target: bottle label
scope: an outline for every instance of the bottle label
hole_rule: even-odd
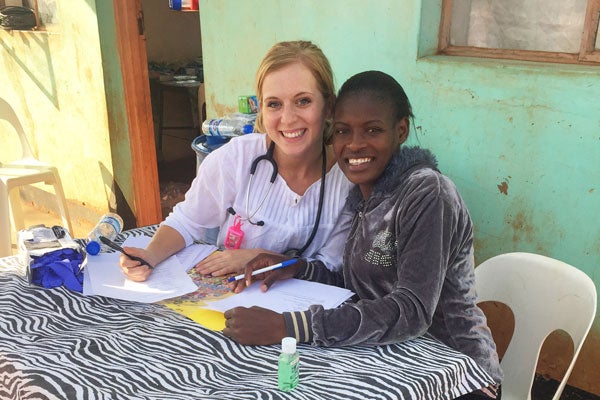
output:
[[[209,129],[209,134],[212,135],[217,136],[221,136],[221,134],[219,130],[219,127],[220,123],[224,120],[220,119],[212,119],[210,120]]]
[[[116,235],[120,233],[122,228],[119,221],[115,218],[110,216],[103,216],[99,223],[100,224],[104,223],[108,224],[112,226]]]
[[[279,359],[278,366],[278,388],[283,391],[287,392],[292,390],[298,385],[299,381],[299,358],[296,352],[295,354],[281,354]]]
[[[238,110],[240,113],[247,114],[258,113],[258,103],[257,96],[253,95],[246,96],[238,96]]]

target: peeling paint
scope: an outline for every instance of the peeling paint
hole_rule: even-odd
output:
[[[507,195],[508,189],[508,183],[505,181],[504,181],[499,185],[497,185],[499,191],[505,195]]]
[[[230,105],[218,103],[214,94],[213,93],[210,97],[212,102],[212,107],[215,111],[217,117],[221,117],[237,111],[237,109],[236,109]],[[237,102],[236,105],[237,107]]]
[[[524,234],[526,242],[531,243],[534,241],[534,227],[531,222],[531,218],[524,212],[520,210],[514,217],[511,222],[511,227],[513,228],[514,232],[513,240],[518,244],[522,239],[519,234]],[[542,250],[541,246],[538,250]]]

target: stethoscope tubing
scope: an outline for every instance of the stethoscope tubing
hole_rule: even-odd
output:
[[[322,173],[320,190],[318,207],[314,225],[308,240],[302,248],[298,250],[298,256],[301,256],[305,250],[309,247],[313,240],[316,235],[320,222],[323,205],[325,189],[326,164],[326,151],[325,146],[323,143],[322,151],[322,155],[323,159],[322,164]]]
[[[245,202],[245,208],[246,218],[242,219],[253,225],[263,225],[258,222],[251,221],[252,219],[257,212],[261,209],[273,186],[275,180],[278,174],[278,166],[273,156],[275,142],[271,142],[270,146],[265,154],[256,158],[251,164],[249,181],[246,189]],[[260,200],[258,205],[251,214],[249,211],[249,202],[250,191],[258,164],[264,160],[268,161],[272,167],[272,172],[268,188],[265,194]]]
[[[245,206],[246,218],[241,219],[247,221],[251,224],[261,226],[265,224],[261,221],[255,222],[251,220],[262,207],[271,190],[278,173],[278,166],[273,156],[275,143],[271,142],[270,146],[265,154],[256,158],[251,165],[250,172],[250,176],[246,190],[245,201]],[[254,177],[258,164],[264,160],[268,161],[272,167],[272,172],[269,186],[265,194],[260,200],[258,205],[250,214],[249,207],[250,193]],[[310,245],[316,235],[320,222],[324,200],[326,169],[326,151],[324,143],[322,149],[322,172],[320,189],[318,207],[314,225],[310,235],[307,241],[301,249],[291,249],[298,258]]]

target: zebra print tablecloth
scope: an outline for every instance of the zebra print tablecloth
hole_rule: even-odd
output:
[[[220,333],[208,330],[183,316],[161,305],[137,303],[96,296],[84,296],[64,288],[48,289],[30,286],[25,279],[25,270],[16,257],[0,258],[0,399],[304,399],[308,400],[325,399],[450,399],[493,383],[490,377],[469,358],[433,340],[421,338],[401,344],[375,347],[320,348],[299,344],[301,359],[301,378],[299,386],[289,394],[277,390],[277,361],[279,346],[240,346]],[[153,234],[154,228],[130,230],[127,235]]]

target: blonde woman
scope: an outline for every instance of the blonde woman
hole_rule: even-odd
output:
[[[348,224],[338,219],[351,184],[337,165],[331,146],[327,144],[330,133],[330,121],[335,99],[335,91],[331,67],[323,52],[313,43],[306,41],[291,41],[276,44],[267,52],[258,69],[256,77],[256,90],[260,109],[256,125],[257,133],[236,137],[207,156],[200,165],[197,175],[183,201],[175,206],[172,212],[161,225],[146,249],[126,248],[128,253],[142,258],[153,266],[197,240],[206,240],[208,231],[219,229],[217,245],[238,248],[215,252],[196,266],[200,273],[216,275],[242,271],[245,264],[259,253],[264,251],[320,260],[333,269],[340,268],[346,230],[334,229],[338,224]],[[141,281],[148,279],[152,269],[122,255],[120,264],[124,273],[132,280]]]

